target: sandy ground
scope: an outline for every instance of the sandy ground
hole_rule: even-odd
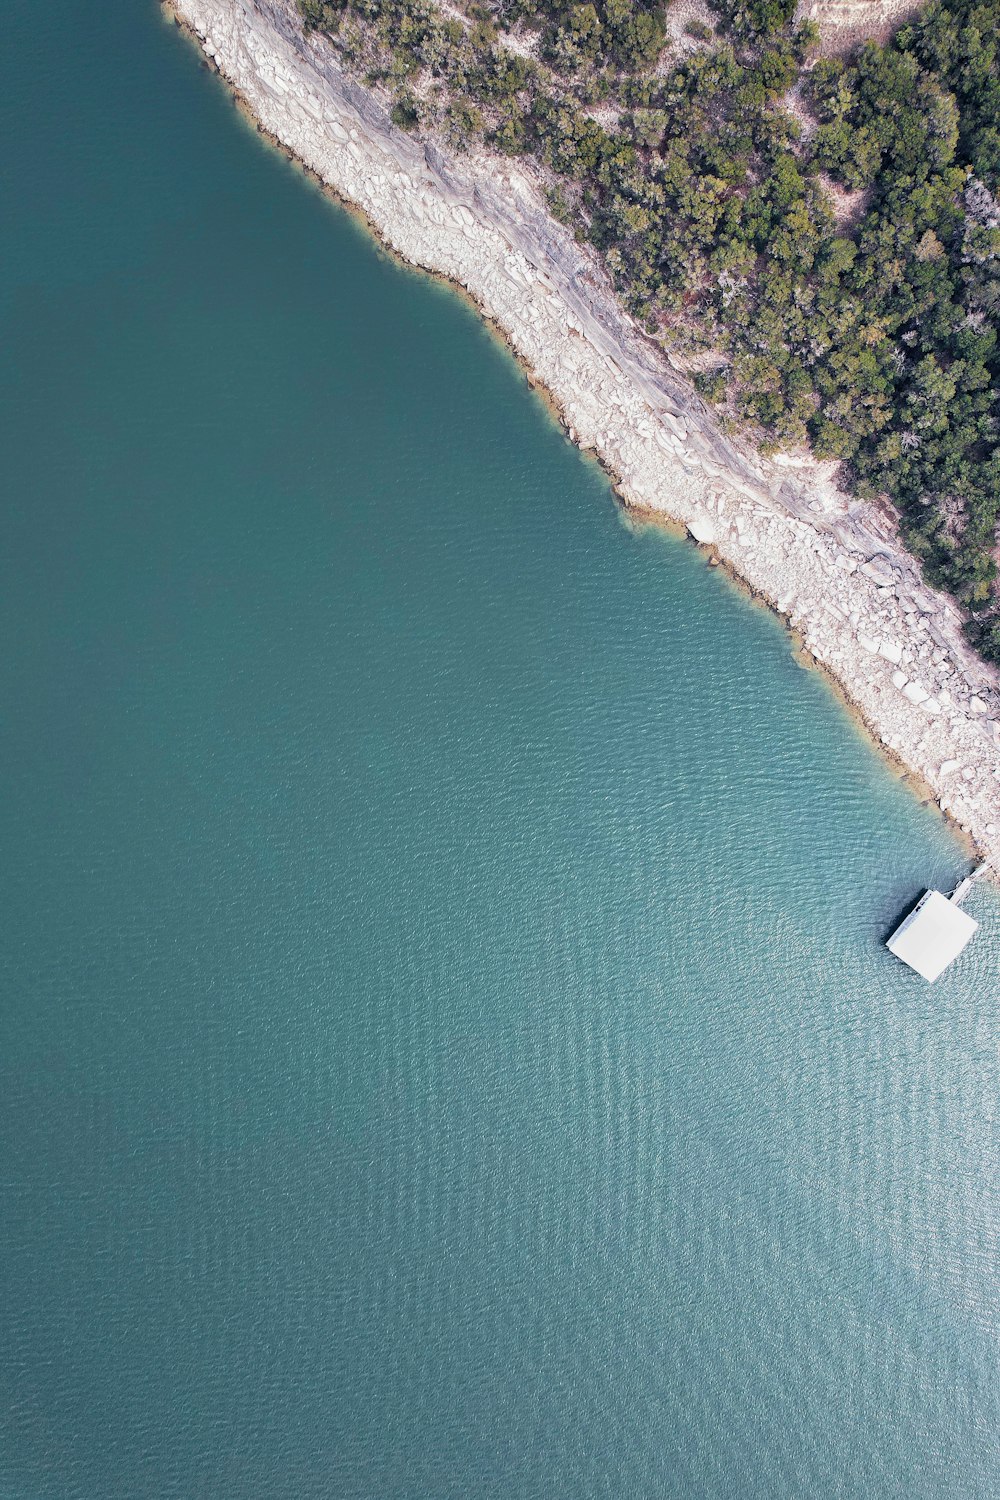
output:
[[[797,15],[799,20],[811,19],[820,27],[820,52],[824,55],[842,54],[859,43],[870,39],[884,44],[895,30],[919,9],[924,0],[800,0]]]

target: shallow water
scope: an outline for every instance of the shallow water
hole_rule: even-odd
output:
[[[989,1497],[1000,1489],[996,1183],[1000,904],[983,888],[969,902],[985,927],[953,972],[930,989],[887,956],[881,939],[918,889],[964,873],[964,851],[862,739],[819,676],[796,665],[785,633],[683,544],[622,526],[602,476],[567,444],[513,364],[456,296],[394,265],[252,132],[150,0],[83,7],[13,0],[3,57],[0,627],[3,921],[0,949],[0,1494],[7,1497],[413,1497]]]

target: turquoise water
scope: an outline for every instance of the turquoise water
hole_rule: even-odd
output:
[[[2,942],[0,946],[0,1493],[8,1500],[528,1497],[984,1497],[998,1495],[998,902],[983,889],[970,902],[986,927],[952,974],[930,989],[889,959],[880,939],[919,888],[963,873],[963,850],[860,738],[819,677],[797,667],[781,629],[677,542],[624,529],[600,474],[567,444],[510,361],[455,296],[395,266],[251,132],[150,1],[6,9],[2,89],[0,520]]]

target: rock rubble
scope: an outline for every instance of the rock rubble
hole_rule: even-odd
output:
[[[834,489],[816,467],[786,459],[767,463],[725,439],[696,395],[621,310],[595,258],[552,219],[529,168],[504,160],[452,156],[391,126],[385,103],[345,74],[323,38],[303,35],[292,0],[168,0],[171,9],[190,30],[263,128],[365,217],[400,257],[463,286],[558,405],[574,442],[595,453],[612,473],[623,504],[644,517],[677,521],[785,616],[813,657],[836,679],[877,740],[932,787],[942,809],[970,835],[982,854],[1000,866],[1000,679],[966,645],[955,605],[926,586],[884,515]]]

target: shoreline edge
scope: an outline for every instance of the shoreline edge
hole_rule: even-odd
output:
[[[925,584],[883,513],[838,491],[827,467],[788,459],[766,462],[722,436],[700,399],[618,305],[596,257],[551,219],[534,174],[506,158],[460,157],[391,125],[385,104],[345,73],[326,40],[303,34],[293,0],[160,0],[162,10],[199,46],[257,130],[363,221],[376,240],[401,262],[445,280],[466,297],[508,348],[574,443],[601,463],[624,514],[636,522],[685,531],[745,590],[784,619],[797,657],[820,670],[855,720],[919,793],[925,790],[978,856],[1000,873],[1000,678],[964,641],[958,607]]]

